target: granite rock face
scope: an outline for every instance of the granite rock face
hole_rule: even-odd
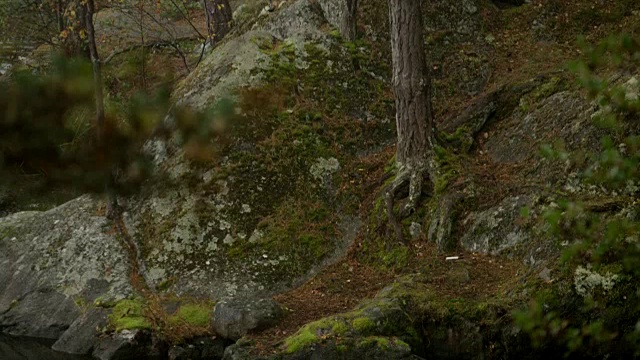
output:
[[[167,187],[145,189],[141,195],[132,200],[125,220],[130,233],[141,247],[151,288],[162,285],[172,292],[216,299],[228,297],[261,297],[273,295],[298,283],[320,268],[327,257],[306,255],[304,259],[285,251],[277,252],[261,244],[270,234],[258,226],[261,220],[271,218],[277,210],[298,199],[300,195],[293,194],[294,186],[305,186],[305,198],[333,198],[335,194],[333,179],[339,177],[340,165],[336,158],[310,152],[308,161],[302,154],[292,155],[301,166],[275,170],[258,160],[243,165],[234,160],[239,153],[254,158],[258,152],[256,142],[243,134],[238,134],[230,141],[236,145],[223,154],[222,161],[208,166],[195,166],[179,148],[170,143],[154,142],[147,144],[147,149],[153,156],[159,169],[172,180]],[[326,20],[318,3],[314,1],[298,0],[279,7],[267,16],[259,18],[250,30],[227,38],[179,85],[173,95],[177,103],[198,110],[205,110],[225,99],[238,99],[239,91],[259,88],[266,80],[267,72],[279,66],[304,71],[312,61],[326,61],[333,69],[351,67],[351,60],[338,40],[326,32]],[[323,242],[328,244],[330,257],[337,258],[356,235],[351,229],[360,221],[349,214],[340,214],[343,219],[337,226],[341,235]],[[316,57],[332,56],[332,60],[321,60]],[[291,146],[301,146],[298,138]]]
[[[92,353],[93,357],[100,360],[119,360],[145,358],[153,358],[159,354],[154,354],[154,350],[151,336],[148,332],[139,330],[125,330],[113,336],[104,338],[97,344]]]
[[[0,283],[6,284],[0,294],[0,327],[3,332],[13,335],[58,339],[82,313],[75,300],[81,298],[90,303],[98,297],[114,300],[125,298],[133,292],[128,282],[129,268],[129,256],[116,238],[110,232],[110,227],[104,216],[99,215],[97,202],[87,195],[46,212],[23,212],[0,218]]]
[[[460,240],[463,247],[470,251],[480,253],[497,255],[524,243],[530,239],[531,234],[530,230],[518,224],[518,221],[522,208],[531,207],[532,201],[530,197],[523,196],[504,199],[498,206],[479,212],[475,212],[468,215],[462,222],[469,225],[468,229]]]
[[[91,354],[96,344],[100,342],[100,337],[97,330],[106,328],[108,321],[108,316],[110,310],[102,308],[94,308],[92,307],[84,312],[80,317],[78,317],[56,342],[52,347],[53,350],[70,354],[87,355]]]
[[[271,299],[227,299],[216,302],[212,322],[212,327],[216,334],[228,339],[237,340],[253,330],[260,330],[275,325],[284,315],[284,311],[278,303]]]
[[[236,96],[235,91],[242,87],[259,85],[264,79],[258,70],[267,68],[270,64],[270,56],[260,49],[260,45],[287,41],[295,45],[298,51],[302,52],[306,42],[326,43],[330,41],[328,35],[319,30],[325,21],[322,11],[317,4],[308,0],[298,0],[273,14],[268,18],[254,25],[253,29],[228,40],[203,60],[201,64],[179,85],[174,94],[178,104],[187,105],[199,110],[205,109],[221,99]]]

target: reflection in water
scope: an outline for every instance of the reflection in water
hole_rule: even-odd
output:
[[[3,360],[84,360],[91,359],[90,357],[82,356],[76,356],[53,351],[50,347],[52,343],[45,340],[26,338],[20,338],[10,337],[0,334],[0,359]]]

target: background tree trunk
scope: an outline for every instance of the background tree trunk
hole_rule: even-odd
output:
[[[204,7],[206,15],[207,25],[210,44],[213,47],[224,38],[231,28],[232,18],[232,11],[228,0],[203,0]]]
[[[318,0],[319,3],[325,17],[328,22],[339,31],[342,37],[349,41],[355,40],[356,36],[356,17],[358,5],[358,0]]]
[[[88,44],[90,56],[93,67],[93,73],[96,107],[96,118],[95,122],[98,142],[104,141],[105,122],[104,103],[104,96],[102,86],[101,62],[97,48],[95,36],[95,31],[93,21],[93,16],[95,9],[94,0],[87,0],[85,14],[86,12],[86,27],[88,40]]]
[[[341,32],[344,37],[350,41],[355,41],[357,34],[357,18],[358,0],[346,0],[347,11],[344,16],[344,22],[342,27]]]
[[[67,2],[66,9],[63,21],[64,21],[63,28],[66,32],[66,36],[63,41],[63,51],[66,57],[81,57],[90,58],[90,49],[88,49],[84,40],[81,35],[81,30],[88,30],[88,25],[86,22],[87,5],[82,3],[81,0],[72,0]]]
[[[65,5],[64,7],[63,0],[57,0],[56,3],[56,17],[58,29],[58,32],[61,33],[65,30],[64,11]]]
[[[103,155],[107,155],[108,139],[107,141],[103,86],[101,67],[101,60],[97,48],[95,31],[93,17],[95,10],[94,0],[87,0],[84,11],[85,15],[85,21],[89,51],[93,68],[93,74],[95,95],[96,113],[95,121],[97,146]],[[113,219],[119,216],[119,209],[116,196],[114,192],[113,185],[114,177],[112,171],[114,170],[108,164],[107,160],[105,175],[105,190],[107,198],[107,209],[106,214],[108,218]]]

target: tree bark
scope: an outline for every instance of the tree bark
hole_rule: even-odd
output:
[[[358,0],[346,0],[347,10],[344,16],[344,23],[341,32],[343,36],[350,41],[355,41],[357,34],[357,16]]]
[[[393,84],[396,102],[397,148],[397,162],[402,165],[417,165],[425,162],[431,157],[434,144],[433,115],[431,101],[431,80],[427,65],[424,46],[423,26],[419,0],[390,0],[390,18],[393,68]]]
[[[213,47],[224,38],[231,28],[232,20],[232,14],[231,7],[229,4],[229,0],[203,0],[207,23],[209,39],[211,46]]]
[[[69,0],[66,5],[66,10],[63,15],[63,21],[62,28],[67,31],[66,37],[63,42],[63,51],[66,57],[81,57],[90,58],[90,51],[87,47],[84,40],[81,35],[81,31],[87,28],[86,17],[87,5],[82,3],[80,0]]]
[[[436,143],[431,98],[431,80],[425,54],[422,17],[420,5],[420,0],[389,0],[391,38],[393,71],[393,86],[395,93],[397,137],[396,161],[397,169],[396,178],[387,191],[387,203],[389,220],[395,228],[397,237],[402,238],[401,230],[395,220],[392,204],[399,189],[409,183],[409,198],[400,215],[406,216],[412,212],[417,204],[421,195],[423,182],[427,174],[432,182],[437,178],[437,168],[433,149]]]
[[[355,40],[356,36],[356,17],[358,5],[358,0],[317,0],[319,3],[325,18],[329,23],[338,30],[343,38],[349,41]]]
[[[99,150],[105,153],[107,152],[107,140],[103,85],[101,67],[101,60],[98,52],[93,17],[95,10],[94,0],[87,0],[84,8],[85,18],[85,23],[87,34],[89,51],[93,68],[93,72],[96,112],[95,121],[97,146]],[[119,209],[115,192],[114,194],[112,169],[107,161],[105,175],[105,190],[107,198],[107,209],[106,214],[108,218],[115,219],[119,214]]]
[[[64,11],[64,9],[63,0],[57,0],[56,5],[56,17],[58,29],[58,32],[61,33],[65,30]]]
[[[88,44],[90,56],[93,67],[93,74],[95,94],[96,110],[96,115],[95,122],[97,134],[97,139],[99,143],[104,141],[105,122],[104,103],[104,97],[102,85],[101,60],[97,49],[97,45],[95,35],[95,30],[93,22],[93,16],[95,9],[94,0],[87,0],[85,13],[86,15],[86,28],[88,40]]]

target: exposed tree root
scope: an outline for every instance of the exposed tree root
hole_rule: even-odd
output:
[[[427,171],[424,167],[407,167],[399,172],[394,181],[388,187],[385,193],[387,212],[389,223],[393,226],[396,238],[400,242],[405,242],[402,231],[402,227],[395,215],[394,210],[394,203],[401,189],[408,185],[409,189],[408,200],[400,211],[399,215],[400,219],[404,219],[414,213],[422,194],[425,178]]]
[[[400,173],[389,186],[386,191],[385,197],[386,197],[387,216],[388,216],[389,223],[393,226],[396,238],[399,242],[404,242],[401,225],[397,220],[394,213],[394,203],[396,195],[398,191],[406,182],[410,177],[408,172]]]
[[[141,249],[139,245],[128,232],[124,219],[122,209],[113,195],[109,195],[107,202],[107,218],[111,220],[117,235],[128,254],[132,266],[130,276],[131,283],[134,288],[142,293],[148,293],[154,291],[152,283],[146,276],[147,272],[143,260]]]
[[[109,193],[107,193],[106,208],[106,218],[109,220],[115,221],[121,218],[122,210],[122,209],[118,203],[117,199],[113,194]]]

